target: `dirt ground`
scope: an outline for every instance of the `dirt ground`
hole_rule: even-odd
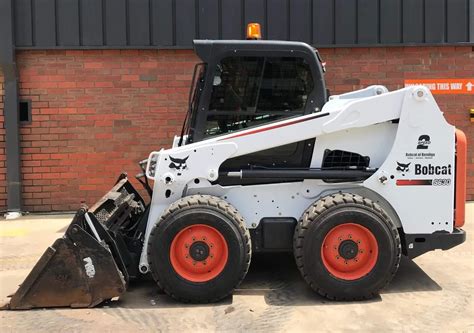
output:
[[[0,332],[34,331],[38,332],[81,331],[123,332],[144,331],[314,331],[340,331],[345,330],[390,331],[409,330],[474,332],[474,241],[472,235],[474,231],[474,203],[469,203],[466,229],[468,236],[467,242],[447,252],[437,251],[428,253],[412,261],[404,258],[394,281],[376,298],[370,301],[346,303],[329,301],[313,293],[302,279],[290,255],[259,256],[254,258],[248,275],[234,295],[216,304],[204,305],[194,305],[180,304],[163,294],[159,294],[151,281],[131,285],[128,293],[119,301],[93,309],[44,309],[28,311],[0,311]],[[72,216],[29,216],[13,221],[0,220],[0,300],[2,304],[8,301],[7,296],[15,291],[45,249],[58,237],[62,235]]]

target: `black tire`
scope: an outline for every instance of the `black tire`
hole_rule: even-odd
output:
[[[202,303],[215,302],[229,295],[243,280],[249,268],[251,257],[251,242],[249,232],[245,226],[242,217],[233,206],[224,200],[217,197],[206,195],[192,195],[181,199],[171,205],[163,214],[159,222],[154,227],[151,232],[148,245],[148,256],[152,275],[159,287],[172,297],[183,302]],[[181,230],[194,226],[203,225],[212,227],[221,234],[227,245],[227,259],[222,270],[216,277],[204,282],[194,282],[185,278],[176,271],[173,266],[170,253],[173,240]],[[202,264],[203,261],[197,263]]]
[[[294,253],[297,265],[302,275],[311,288],[321,295],[332,300],[359,300],[372,298],[385,286],[391,281],[398,268],[401,255],[401,246],[400,239],[397,229],[389,217],[379,205],[371,200],[355,194],[339,193],[324,197],[317,201],[304,212],[297,225],[294,236]],[[368,229],[375,239],[377,246],[378,255],[372,259],[375,263],[367,274],[353,279],[348,279],[337,277],[329,272],[328,265],[324,263],[322,247],[327,235],[338,226],[347,225],[347,221],[351,221],[355,228]],[[337,239],[341,242],[338,247],[334,246],[341,255],[342,238]],[[364,253],[356,247],[355,254]],[[349,261],[358,259],[346,259],[337,257],[335,258]],[[327,248],[327,244],[323,245]]]

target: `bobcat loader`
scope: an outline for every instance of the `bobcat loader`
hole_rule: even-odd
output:
[[[355,300],[371,298],[395,276],[402,255],[412,258],[435,249],[446,250],[464,242],[466,236],[463,230],[466,188],[466,137],[461,131],[448,124],[429,90],[421,85],[390,92],[382,85],[328,97],[324,79],[324,66],[317,51],[301,42],[245,40],[195,40],[194,49],[202,62],[195,67],[187,115],[181,135],[175,137],[172,148],[153,151],[140,165],[144,172],[136,176],[150,194],[151,202],[145,202],[123,173],[113,188],[95,205],[78,211],[63,237],[50,246],[6,306],[11,309],[28,309],[40,307],[92,307],[104,301],[121,296],[126,291],[129,281],[150,274],[161,289],[175,299],[186,302],[213,302],[228,296],[245,278],[253,253],[292,251],[301,274],[314,291],[332,300]]]

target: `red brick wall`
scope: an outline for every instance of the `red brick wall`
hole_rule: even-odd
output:
[[[173,136],[179,132],[185,113],[189,82],[197,58],[190,51],[26,51],[16,53],[20,77],[20,91],[22,98],[32,98],[33,123],[21,128],[23,195],[25,209],[31,211],[75,210],[83,200],[90,205],[110,189],[121,171],[128,171],[132,179],[139,170],[136,162],[147,157],[151,151],[163,146],[169,146]]]
[[[186,108],[188,91],[193,67],[197,59],[191,51],[21,51],[16,54],[20,75],[20,92],[23,98],[32,98],[33,122],[21,129],[23,192],[25,209],[31,211],[76,210],[82,200],[91,205],[111,187],[120,171],[125,170],[132,176],[139,171],[136,162],[146,157],[151,150],[169,146],[175,133],[179,132]],[[339,93],[356,89],[372,84],[384,84],[390,89],[402,88],[404,78],[466,77],[474,71],[474,55],[471,47],[434,47],[422,48],[321,49],[321,53],[327,64],[327,81],[332,93]],[[474,106],[472,95],[436,95],[437,100],[450,122],[464,130],[469,139],[474,138],[474,126],[469,122],[468,109]],[[469,198],[474,200],[474,146],[469,145]]]
[[[4,79],[3,75],[0,70],[0,211],[6,210],[6,167],[5,144],[5,138],[4,119],[3,115],[4,109]]]

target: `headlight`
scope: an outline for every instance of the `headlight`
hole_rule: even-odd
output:
[[[148,167],[147,174],[149,178],[154,178],[158,159],[159,155],[158,153],[152,153],[147,161]]]

